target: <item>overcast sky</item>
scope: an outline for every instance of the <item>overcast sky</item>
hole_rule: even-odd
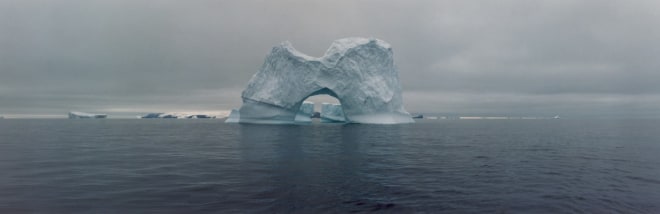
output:
[[[506,1],[368,1],[364,0],[324,1],[303,0],[299,1],[131,0],[0,0],[0,115],[11,116],[40,115],[63,115],[72,110],[113,114],[131,114],[136,112],[213,111],[237,108],[241,105],[240,93],[251,77],[261,66],[272,46],[288,40],[299,50],[313,56],[321,56],[334,39],[357,36],[381,38],[392,45],[404,92],[404,104],[409,112],[432,112],[471,115],[521,115],[593,117],[660,117],[660,1],[649,0],[621,1],[596,0],[590,1]]]

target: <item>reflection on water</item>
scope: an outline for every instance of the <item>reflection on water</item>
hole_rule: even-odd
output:
[[[396,155],[397,148],[391,146],[400,145],[400,126],[383,126],[379,129],[364,125],[352,124],[338,125],[313,124],[305,126],[240,125],[242,158],[245,165],[251,164],[253,172],[262,172],[255,176],[261,177],[253,183],[245,184],[245,188],[250,189],[256,185],[263,189],[255,190],[254,199],[265,203],[257,205],[263,207],[263,211],[281,211],[290,212],[294,211],[335,210],[367,211],[371,210],[394,209],[396,204],[378,194],[378,191],[384,188],[381,183],[376,183],[368,172],[372,168],[376,169],[384,163],[375,160],[391,155]],[[372,147],[387,148],[379,150]]]

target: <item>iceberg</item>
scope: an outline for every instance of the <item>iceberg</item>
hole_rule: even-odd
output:
[[[166,115],[161,115],[161,118],[170,119],[177,119],[178,117],[178,116],[170,114],[164,114]]]
[[[321,114],[320,112],[321,122],[328,123],[346,122],[346,121],[342,108],[343,107],[339,104],[325,103],[322,103]]]
[[[214,119],[217,117],[208,115],[202,114],[195,114],[193,115],[189,115],[184,118],[191,119]]]
[[[149,114],[140,117],[140,118],[147,119],[156,118],[160,118],[159,116],[164,113],[147,113]]]
[[[73,111],[68,113],[68,118],[71,119],[100,119],[107,118],[107,115],[105,114],[96,114],[81,112]]]
[[[225,122],[276,124],[290,124],[295,122],[304,100],[311,96],[324,94],[336,98],[341,104],[341,108],[346,122],[353,123],[385,124],[408,123],[415,123],[409,113],[404,109],[400,83],[393,59],[393,53],[389,44],[382,40],[371,38],[347,38],[334,41],[330,47],[322,57],[312,57],[295,50],[289,42],[284,42],[273,48],[260,69],[251,79],[241,96],[243,103],[239,109],[231,113],[230,118]]]
[[[165,113],[149,113],[141,117],[143,119],[151,119],[158,118],[173,119],[177,119],[178,117],[177,115]]]
[[[196,112],[191,113],[191,112],[182,113],[180,112],[173,112],[171,113],[149,113],[145,115],[141,116],[138,116],[138,118],[147,119],[214,119],[218,117],[224,118],[226,114],[227,113],[213,114],[207,114]]]

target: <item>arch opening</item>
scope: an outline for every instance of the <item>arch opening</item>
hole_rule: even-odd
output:
[[[345,117],[342,104],[338,95],[328,88],[323,88],[310,94],[300,101],[300,108],[295,120],[297,122],[313,122],[336,123],[342,123],[347,121],[346,117]]]

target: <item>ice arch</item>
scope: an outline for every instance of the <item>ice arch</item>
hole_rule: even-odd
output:
[[[227,122],[254,123],[294,123],[296,115],[305,99],[311,96],[325,94],[333,97],[339,100],[347,122],[356,123],[390,124],[399,123],[414,123],[409,113],[403,107],[401,91],[398,74],[393,62],[393,55],[390,45],[382,40],[361,38],[347,38],[334,41],[330,47],[322,57],[317,58],[306,55],[295,50],[290,43],[286,42],[274,47],[266,59],[261,69],[252,77],[242,95],[243,105],[237,110],[233,110]]]

